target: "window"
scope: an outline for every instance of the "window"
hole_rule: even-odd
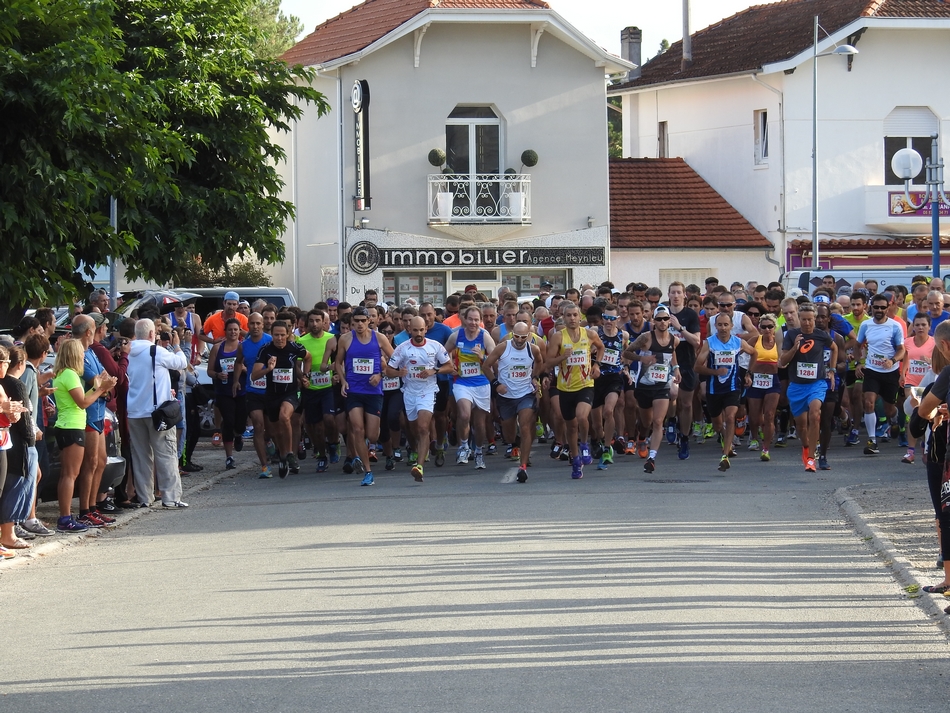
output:
[[[911,148],[919,153],[925,165],[931,154],[931,135],[939,133],[939,124],[936,116],[928,107],[898,106],[883,121],[884,149],[884,185],[903,185],[903,181],[896,176],[891,169],[891,159],[898,150],[905,148]],[[925,178],[924,170],[914,181],[923,185]]]
[[[668,122],[664,121],[658,123],[658,145],[657,158],[665,158],[669,156],[669,145]]]
[[[486,175],[497,177],[501,172],[501,121],[493,110],[486,106],[457,106],[448,117],[446,124],[446,142],[447,168],[462,178],[452,181],[454,196],[453,215],[465,217],[479,215],[489,216],[497,214],[499,185],[497,180],[479,182],[475,176]]]
[[[696,284],[703,288],[706,277],[718,277],[718,270],[710,267],[704,268],[685,268],[659,269],[659,284],[663,289],[667,289],[669,284],[676,281],[681,282],[685,285]]]
[[[759,110],[754,112],[754,160],[757,165],[767,164],[769,156],[768,115],[766,110]]]

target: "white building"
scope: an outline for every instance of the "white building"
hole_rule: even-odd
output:
[[[681,41],[608,93],[623,97],[623,154],[632,157],[681,157],[775,246],[773,257],[785,271],[811,264],[812,224],[813,31],[815,14],[820,17],[819,55],[847,42],[859,50],[857,56],[822,56],[818,60],[818,223],[821,269],[832,270],[859,265],[930,266],[930,213],[909,211],[902,203],[903,185],[890,170],[890,158],[899,147],[911,146],[929,157],[931,133],[946,133],[950,98],[941,68],[950,64],[950,3],[933,0],[790,0],[750,8],[691,36],[692,62],[684,62]],[[716,256],[684,246],[683,267],[708,268],[722,280],[777,279],[779,270],[759,251],[723,254],[730,264],[713,264]],[[638,62],[639,47],[623,53]]]
[[[445,296],[472,283],[491,295],[504,284],[523,294],[535,292],[545,278],[559,287],[607,279],[609,266],[605,74],[633,69],[631,65],[597,47],[541,1],[518,0],[370,0],[326,22],[285,54],[287,62],[313,67],[319,73],[313,85],[328,98],[332,111],[322,119],[309,109],[284,140],[289,159],[282,170],[298,215],[285,234],[288,258],[275,277],[280,284],[293,288],[302,306],[330,296],[358,302],[367,288],[377,288],[382,299],[399,303],[409,297],[441,304]],[[432,149],[444,150],[451,176],[427,160]],[[321,277],[341,265],[339,293]],[[526,150],[537,153],[537,165],[521,165]],[[358,155],[357,130],[363,151]]]

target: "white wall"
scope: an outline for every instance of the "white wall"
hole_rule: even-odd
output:
[[[655,250],[647,251],[628,249],[611,249],[611,259],[610,280],[621,289],[627,284],[635,281],[659,287],[666,293],[669,284],[660,281],[660,271],[673,268],[703,270],[706,276],[716,276],[722,284],[728,285],[735,280],[744,284],[753,279],[762,284],[779,279],[779,271],[777,266],[767,261],[765,250],[746,250],[738,251],[716,250]],[[696,283],[703,287],[702,280]]]

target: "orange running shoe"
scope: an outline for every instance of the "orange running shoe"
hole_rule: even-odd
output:
[[[808,472],[816,472],[816,466],[815,459],[809,457],[805,463],[805,470]]]
[[[743,418],[745,419],[740,420],[736,420],[735,431],[735,436],[741,437],[745,434],[747,427],[747,419]]]
[[[640,458],[644,459],[648,457],[649,453],[649,449],[647,441],[639,441],[637,449],[637,454]]]

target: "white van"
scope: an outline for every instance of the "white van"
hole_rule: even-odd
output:
[[[844,286],[852,286],[854,282],[870,279],[877,279],[880,291],[891,285],[900,284],[910,289],[915,276],[923,275],[929,279],[932,271],[929,266],[917,268],[882,268],[827,270],[819,271],[799,270],[787,272],[782,276],[781,281],[787,294],[794,288],[798,288],[806,295],[810,295],[813,289],[821,285],[822,278],[830,273],[836,280],[836,290]],[[943,279],[946,286],[950,273],[944,273]]]

